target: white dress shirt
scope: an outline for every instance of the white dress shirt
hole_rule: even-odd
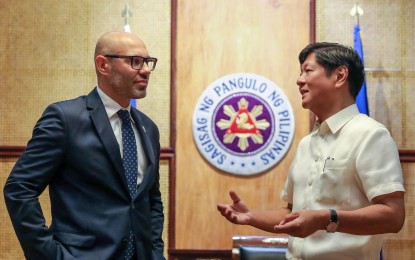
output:
[[[130,112],[131,106],[124,108],[122,107],[116,102],[107,95],[98,87],[97,88],[98,93],[103,103],[116,138],[119,145],[121,156],[123,156],[122,134],[121,131],[122,122],[120,118],[117,113],[120,109],[128,110]],[[144,176],[145,169],[147,168],[148,162],[137,128],[137,126],[134,121],[130,114],[130,117],[132,124],[137,146],[138,165],[138,169],[137,184],[141,183]]]
[[[397,148],[387,129],[381,124],[367,116],[359,113],[356,105],[354,104],[333,115],[321,124],[316,123],[312,133],[301,140],[284,187],[281,193],[281,198],[293,205],[293,211],[305,209],[323,209],[352,210],[369,206],[373,197],[398,191],[404,191],[402,171]],[[360,236],[343,233],[328,233],[324,230],[320,230],[308,237],[304,238],[290,237],[289,242],[288,259],[334,259],[338,260],[347,259],[378,259],[384,235]],[[341,218],[338,222],[341,226]]]

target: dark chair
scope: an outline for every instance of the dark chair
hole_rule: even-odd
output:
[[[268,247],[252,246],[240,246],[239,251],[239,256],[240,260],[285,260],[286,258],[286,254],[287,248],[272,247],[266,246]]]
[[[288,243],[288,236],[234,236],[233,241],[232,260],[254,260],[281,259],[285,259],[285,252],[287,251]]]

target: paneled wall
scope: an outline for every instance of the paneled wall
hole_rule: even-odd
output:
[[[228,190],[233,189],[251,206],[262,209],[285,206],[278,196],[284,182],[297,145],[301,137],[309,132],[309,112],[301,108],[301,100],[295,80],[299,74],[298,53],[309,41],[310,14],[309,1],[299,0],[272,1],[232,0],[224,1],[220,0],[198,1],[179,0],[177,6],[177,32],[176,49],[177,65],[176,70],[177,108],[176,177],[175,223],[176,237],[175,244],[177,249],[231,249],[232,235],[245,235],[266,234],[250,227],[233,225],[226,221],[215,208],[217,203],[230,201]],[[270,79],[283,89],[293,107],[296,127],[294,140],[288,153],[278,165],[262,174],[246,177],[242,177],[222,172],[209,164],[199,153],[193,141],[192,130],[192,119],[197,100],[204,90],[214,81],[226,75],[241,72],[255,73]]]

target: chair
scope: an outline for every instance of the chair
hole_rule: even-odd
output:
[[[233,238],[232,260],[250,260],[285,259],[285,252],[287,251],[288,243],[288,236],[234,236]]]

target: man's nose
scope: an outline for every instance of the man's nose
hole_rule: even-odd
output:
[[[300,74],[296,81],[296,84],[299,86],[301,86],[305,84],[305,82],[303,74]]]
[[[140,74],[150,74],[151,72],[151,71],[147,63],[144,62],[141,69],[139,70]]]

